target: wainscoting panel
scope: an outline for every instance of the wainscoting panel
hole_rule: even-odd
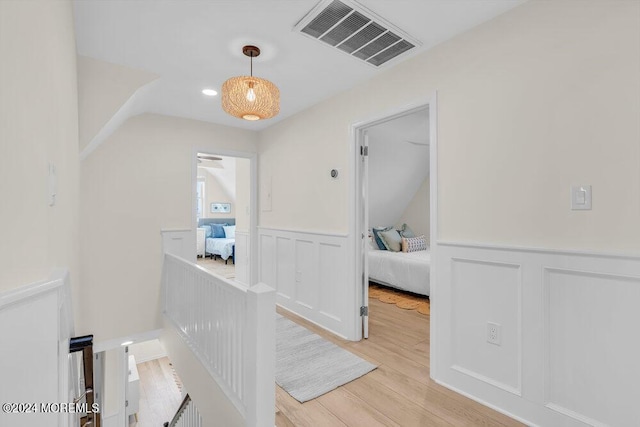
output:
[[[234,258],[235,266],[235,280],[246,285],[250,285],[249,280],[250,282],[250,237],[249,233],[242,231],[236,231],[235,238],[235,254]]]
[[[161,230],[163,249],[163,254],[166,252],[184,259],[195,264],[196,260],[196,237],[194,232],[190,229],[172,230],[163,229]]]
[[[638,389],[640,352],[638,326],[638,303],[640,299],[640,278],[561,269],[546,269],[545,295],[548,310],[546,328],[548,342],[547,353],[548,369],[546,373],[548,407],[571,416],[579,416],[591,425],[620,425],[619,420],[630,420],[624,425],[640,425],[640,412],[638,408]]]
[[[319,257],[320,265],[326,267],[319,270],[319,284],[322,288],[320,294],[319,308],[322,314],[332,318],[337,322],[341,322],[345,312],[348,309],[345,298],[337,299],[333,295],[341,295],[345,291],[339,287],[344,287],[344,283],[341,279],[340,275],[347,271],[347,258],[342,251],[340,246],[331,244],[319,243]]]
[[[277,289],[276,284],[276,265],[275,261],[277,258],[275,237],[272,235],[259,234],[259,263],[260,261],[258,276],[259,274],[258,282],[263,282],[275,289]]]
[[[453,343],[454,352],[453,357],[454,369],[520,396],[521,359],[520,328],[521,320],[521,276],[520,265],[457,258],[452,260],[452,297],[454,302],[451,322],[455,339]],[[500,345],[487,342],[488,329],[488,321],[499,325]]]
[[[353,322],[347,321],[351,316],[351,311],[356,304],[353,284],[350,277],[346,236],[276,229],[259,228],[260,252],[260,267],[259,280],[277,290],[277,304],[341,336],[352,339],[355,335]],[[276,242],[269,245],[265,242]]]
[[[533,426],[623,426],[640,425],[640,413],[637,409],[638,384],[640,380],[640,341],[637,330],[640,320],[640,257],[606,254],[505,247],[445,242],[438,242],[434,263],[438,300],[432,301],[438,307],[433,324],[437,329],[431,339],[439,368],[435,381]],[[501,324],[501,346],[487,343],[487,321]]]
[[[0,376],[2,383],[0,390],[0,402],[5,403],[25,403],[70,402],[75,396],[69,360],[69,338],[73,336],[74,330],[71,295],[71,287],[68,273],[64,270],[56,270],[49,279],[0,293],[0,329],[4,342],[0,355]],[[0,426],[24,426],[29,425],[64,426],[71,425],[73,415],[69,413],[49,413],[43,412],[21,415],[0,411]]]
[[[312,240],[306,240],[296,239],[295,244],[295,302],[312,311],[317,310],[317,294],[319,293],[318,284],[318,265],[317,246]]]
[[[292,239],[283,237],[276,237],[276,259],[280,261],[275,265],[277,281],[276,286],[277,295],[288,300],[294,299],[295,293],[295,267],[294,242]]]

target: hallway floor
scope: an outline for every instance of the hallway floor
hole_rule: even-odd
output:
[[[412,310],[404,310],[393,304],[386,304],[371,297],[370,302],[370,339],[357,342],[351,342],[338,338],[305,320],[278,307],[279,313],[340,346],[378,365],[378,369],[337,389],[308,402],[301,404],[276,385],[276,427],[358,426],[523,426],[519,422],[438,385],[429,378],[429,317]],[[139,364],[141,392],[140,409],[137,423],[132,416],[130,427],[156,427],[171,419],[181,402],[181,391],[168,358],[163,358]]]
[[[134,416],[130,416],[129,423],[129,427],[161,427],[166,422],[171,420],[182,402],[181,390],[178,384],[180,380],[175,375],[174,371],[168,358],[164,358],[148,361],[137,365],[138,371],[140,378],[140,403],[136,421]]]
[[[276,427],[353,426],[403,426],[523,426],[519,422],[453,392],[433,382],[429,376],[429,317],[412,310],[405,310],[370,297],[370,338],[359,342],[352,342],[341,339],[304,320],[279,308],[278,312],[342,347],[378,365],[378,369],[337,389],[306,403],[301,404],[279,387],[276,388]]]

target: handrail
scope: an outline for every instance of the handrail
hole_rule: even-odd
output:
[[[163,271],[163,313],[168,323],[182,339],[208,372],[240,416],[244,418],[247,426],[273,425],[275,395],[273,386],[275,379],[275,290],[262,283],[250,288],[224,278],[178,256],[165,253]],[[207,408],[203,408],[205,416]]]
[[[188,393],[187,393],[181,404],[174,415],[174,416],[170,422],[166,422],[164,423],[164,427],[175,427],[180,418],[184,412],[191,401],[191,398]]]

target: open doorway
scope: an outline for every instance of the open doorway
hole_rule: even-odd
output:
[[[198,265],[222,277],[249,285],[251,281],[250,257],[252,232],[254,225],[252,202],[254,195],[252,182],[254,178],[252,159],[227,153],[214,153],[199,151],[196,155],[196,171],[194,183],[194,197],[196,233],[196,257]]]
[[[436,212],[435,97],[426,103],[394,112],[353,126],[355,150],[354,209],[354,233],[356,292],[361,307],[355,307],[357,314],[357,322],[362,325],[360,338],[369,338],[369,316],[375,314],[369,309],[370,297],[370,283],[374,285],[371,296],[390,295],[383,300],[389,303],[398,303],[400,310],[421,308],[421,312],[428,316],[431,310],[429,297],[433,295],[433,260],[436,230]],[[430,318],[425,323],[429,329]]]

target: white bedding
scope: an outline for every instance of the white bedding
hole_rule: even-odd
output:
[[[232,255],[233,251],[233,246],[235,243],[235,238],[206,238],[205,245],[205,249],[207,254],[213,254],[218,255],[222,257],[222,259],[226,260]]]
[[[394,252],[386,250],[368,250],[369,279],[374,282],[419,294],[426,295],[430,295],[430,252],[428,248],[426,251],[419,251],[406,253],[402,252]]]

